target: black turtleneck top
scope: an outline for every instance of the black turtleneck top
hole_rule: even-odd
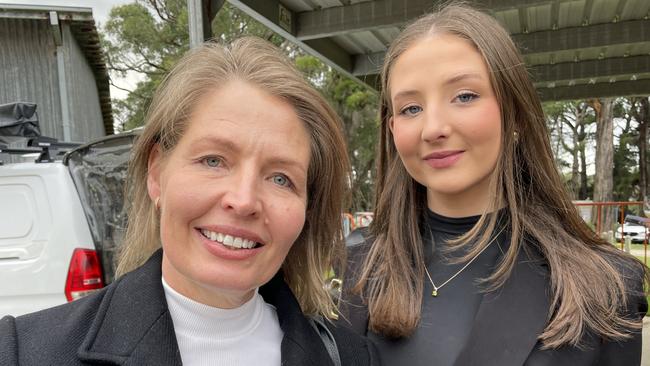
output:
[[[472,263],[453,279],[441,288],[439,287],[462,268],[467,262],[451,264],[450,259],[461,257],[466,251],[466,247],[451,251],[445,250],[447,240],[457,237],[469,231],[478,221],[480,216],[460,218],[448,218],[427,210],[420,225],[423,241],[426,266],[438,289],[436,298],[432,296],[433,285],[425,276],[421,320],[418,328],[410,337],[396,340],[391,339],[369,332],[369,337],[376,343],[385,365],[407,365],[411,366],[426,365],[444,366],[453,365],[468,339],[474,322],[474,318],[483,297],[485,285],[479,285],[478,280],[489,277],[497,265],[498,260],[507,249],[505,230]]]

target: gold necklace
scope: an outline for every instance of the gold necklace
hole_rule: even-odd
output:
[[[482,249],[458,271],[448,279],[441,284],[440,286],[436,286],[432,279],[432,278],[425,264],[424,266],[425,272],[429,280],[433,287],[432,297],[437,297],[440,289],[451,281],[461,273],[477,258],[496,240],[503,230],[503,227],[496,236]]]

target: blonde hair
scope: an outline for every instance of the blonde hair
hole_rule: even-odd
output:
[[[510,247],[493,274],[482,282],[488,284],[487,291],[494,290],[503,284],[511,273],[520,250],[540,252],[550,268],[551,304],[548,315],[549,321],[540,338],[546,348],[554,348],[565,344],[578,345],[587,330],[608,339],[623,339],[629,336],[629,329],[640,329],[641,323],[625,317],[622,312],[626,305],[626,293],[630,288],[616,266],[623,266],[648,276],[645,266],[595,236],[578,215],[557,171],[550,146],[542,107],[519,52],[504,28],[492,17],[457,1],[422,17],[404,29],[387,51],[381,75],[382,93],[380,111],[381,125],[375,203],[375,219],[371,227],[373,242],[355,288],[367,298],[369,311],[369,329],[389,337],[402,337],[411,334],[419,324],[423,291],[424,265],[419,220],[427,205],[425,188],[409,176],[396,150],[388,122],[393,113],[390,97],[390,80],[392,67],[403,52],[422,39],[439,34],[450,34],[470,41],[486,62],[490,75],[490,81],[500,106],[502,119],[501,151],[492,177],[491,192],[492,201],[475,227],[463,236],[449,243],[452,248],[471,244],[471,250],[460,260],[465,261],[481,251],[498,228],[496,211],[504,205],[510,217]]]
[[[334,304],[323,286],[325,273],[334,265],[339,266],[344,257],[341,222],[342,206],[347,195],[347,177],[349,165],[341,121],[322,96],[310,86],[299,72],[275,46],[258,38],[248,37],[236,40],[227,46],[209,42],[188,52],[166,77],[155,94],[148,112],[145,126],[133,149],[127,181],[128,223],[124,242],[120,255],[117,274],[122,275],[143,264],[154,251],[161,247],[158,213],[147,193],[148,159],[153,146],[158,143],[164,155],[174,148],[186,129],[187,120],[200,97],[234,79],[245,81],[289,103],[309,132],[311,143],[311,156],[308,170],[307,187],[308,197],[305,226],[287,256],[282,266],[284,277],[305,313],[329,315],[334,309]]]

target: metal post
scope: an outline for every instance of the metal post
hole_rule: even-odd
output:
[[[200,45],[204,42],[205,38],[203,23],[203,19],[202,4],[201,0],[187,0],[188,8],[188,18],[190,41],[190,48],[194,48]]]
[[[57,12],[52,10],[50,13],[50,22],[56,46],[58,81],[60,101],[63,135],[63,141],[71,141],[70,115],[68,94],[67,89],[67,82],[65,68],[65,53],[62,40],[62,34]]]
[[[621,231],[621,241],[620,246],[621,244],[621,249],[623,249],[624,228],[625,216],[624,211],[624,207],[622,204],[620,207],[620,217],[621,227],[620,225]]]

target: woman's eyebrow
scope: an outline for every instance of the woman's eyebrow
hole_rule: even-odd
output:
[[[216,136],[203,136],[195,141],[192,145],[193,149],[198,149],[202,148],[206,146],[213,146],[217,145],[229,151],[239,151],[239,147],[232,141],[228,139],[223,138]]]
[[[445,85],[449,85],[454,84],[458,82],[463,81],[467,79],[476,79],[483,80],[483,76],[479,73],[476,73],[471,72],[467,73],[461,73],[453,76],[445,80],[443,84]]]
[[[455,75],[447,79],[443,82],[443,86],[451,85],[467,79],[473,79],[482,80],[485,78],[480,73],[472,72],[464,72]],[[396,93],[392,98],[394,100],[401,98],[406,98],[415,96],[419,94],[419,91],[415,90],[403,90]]]
[[[307,171],[301,162],[290,157],[279,156],[275,156],[271,155],[268,160],[274,165],[283,167],[288,169],[295,170],[305,175],[307,174]]]
[[[400,91],[395,94],[391,99],[406,98],[421,94],[416,90],[403,90],[405,91]]]

